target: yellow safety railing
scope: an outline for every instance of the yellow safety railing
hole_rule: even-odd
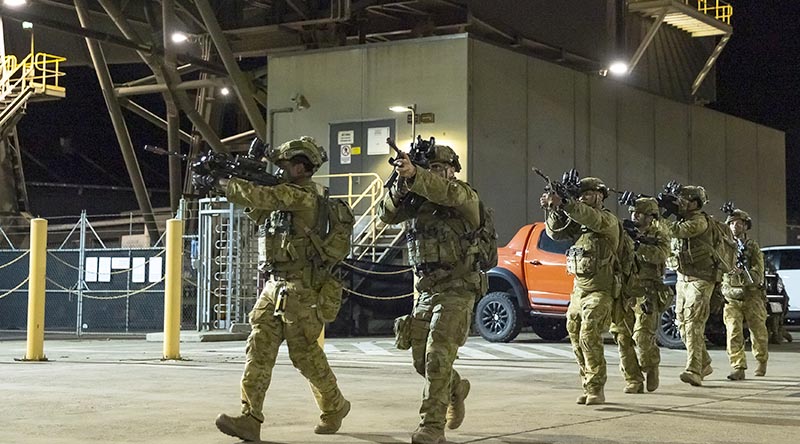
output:
[[[373,245],[372,249],[374,254],[374,244],[387,228],[385,224],[380,223],[378,217],[378,206],[383,199],[384,193],[383,183],[380,177],[374,173],[343,173],[339,174],[315,175],[315,179],[347,178],[347,192],[343,194],[331,195],[331,197],[344,199],[358,214],[355,223],[355,227],[363,227],[362,231],[353,234],[354,242],[361,244]],[[364,180],[371,180],[363,192],[358,193],[354,191],[356,180]],[[369,249],[361,249],[361,253],[357,255],[359,259],[364,256]],[[358,207],[360,203],[367,207],[362,211]]]
[[[732,5],[726,3],[726,2],[718,0],[683,0],[687,5],[691,5],[692,3],[696,3],[696,6],[699,12],[712,16],[716,19],[730,25],[733,9]]]
[[[40,88],[49,88],[64,91],[63,87],[59,85],[59,78],[65,75],[60,69],[61,64],[67,58],[44,53],[30,53],[20,62],[15,55],[5,55],[2,65],[2,74],[0,78],[0,99],[4,98],[12,91],[19,90],[31,85]]]

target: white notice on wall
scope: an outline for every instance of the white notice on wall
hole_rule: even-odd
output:
[[[98,282],[110,282],[111,278],[111,257],[100,257],[98,264]]]
[[[85,282],[97,282],[98,257],[87,257],[85,267]]]
[[[386,142],[386,141],[390,136],[390,127],[377,127],[375,128],[369,128],[367,136],[367,155],[388,155],[390,148]]]
[[[351,162],[352,148],[350,144],[340,145],[340,163],[343,165],[352,163]]]
[[[346,144],[354,144],[354,133],[353,129],[348,131],[339,131],[337,135],[337,144],[341,145]]]
[[[123,270],[129,268],[130,258],[126,257],[113,257],[111,263],[111,269],[116,270]]]
[[[151,283],[160,281],[162,276],[162,257],[151,257],[149,264],[148,282],[152,282]]]
[[[141,257],[134,257],[132,260],[133,262],[131,279],[133,283],[145,283],[145,267],[146,259]]]

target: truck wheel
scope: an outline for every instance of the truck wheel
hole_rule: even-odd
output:
[[[533,321],[532,326],[533,331],[540,337],[545,340],[552,341],[560,341],[567,336],[566,323],[566,319],[558,319],[540,318]]]
[[[475,327],[479,334],[486,340],[490,342],[509,342],[516,338],[520,332],[522,327],[522,322],[519,311],[510,294],[505,292],[491,292],[482,298],[477,305],[475,317]]]
[[[674,301],[661,315],[656,333],[656,340],[659,345],[665,347],[672,349],[680,349],[684,348],[684,345],[680,335],[680,332],[678,327]]]

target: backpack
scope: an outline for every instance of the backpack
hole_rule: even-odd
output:
[[[737,243],[729,227],[724,223],[714,218],[710,215],[704,213],[711,233],[711,246],[713,253],[714,260],[718,273],[727,273],[734,269],[737,258]]]
[[[498,265],[497,240],[498,237],[495,229],[494,220],[494,213],[493,209],[485,206],[483,201],[479,201],[480,221],[479,227],[471,233],[470,237],[477,246],[477,259],[480,270],[486,272]]]
[[[350,252],[352,235],[355,219],[353,212],[349,205],[341,199],[329,197],[327,187],[324,193],[318,197],[319,201],[319,215],[318,230],[306,229],[312,244],[326,267],[332,267],[347,257]]]

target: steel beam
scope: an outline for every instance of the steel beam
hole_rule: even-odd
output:
[[[164,94],[166,105],[167,141],[169,156],[168,163],[170,198],[171,208],[174,214],[178,209],[182,195],[182,181],[181,160],[179,156],[181,151],[179,134],[180,128],[180,117],[178,108],[173,99],[173,91],[172,87],[169,93]],[[180,78],[177,74],[177,65],[174,44],[171,40],[170,30],[176,29],[176,20],[173,0],[162,0],[162,30],[164,51],[163,66],[166,72],[175,73],[175,77]],[[177,285],[178,290],[182,287],[179,281]],[[175,84],[169,86],[175,87]]]
[[[668,8],[663,8],[655,19],[654,23],[650,27],[647,33],[632,57],[628,68],[628,72],[632,72],[638,63],[645,51],[651,43],[664,20],[665,17],[668,12]]]
[[[219,55],[233,83],[233,88],[253,129],[261,140],[266,139],[266,120],[260,110],[254,98],[255,92],[251,80],[241,70],[234,56],[212,9],[207,0],[195,0],[195,4],[205,24],[206,28],[216,47]]]
[[[731,38],[731,34],[727,34],[720,39],[720,40],[693,82],[692,86],[691,95],[695,96],[702,83],[714,65],[717,59],[728,42]]]
[[[123,97],[119,99],[121,106],[146,120],[161,129],[166,131],[167,127],[167,121],[137,103],[127,98]],[[191,136],[184,131],[179,131],[179,135],[182,141],[186,143],[191,143]]]
[[[170,91],[170,87],[163,83],[156,83],[156,84],[116,87],[115,91],[118,96],[126,96],[157,93],[162,93]],[[212,78],[208,79],[203,79],[186,81],[176,84],[172,88],[176,90],[186,90],[206,88],[216,88],[225,86],[226,82],[221,78]]]
[[[145,224],[152,244],[156,242],[160,236],[144,181],[119,103],[114,93],[112,79],[100,44],[92,38],[86,36],[86,42],[112,122],[140,209],[145,220]],[[85,0],[73,0],[81,27],[86,27],[89,19],[89,13]]]

